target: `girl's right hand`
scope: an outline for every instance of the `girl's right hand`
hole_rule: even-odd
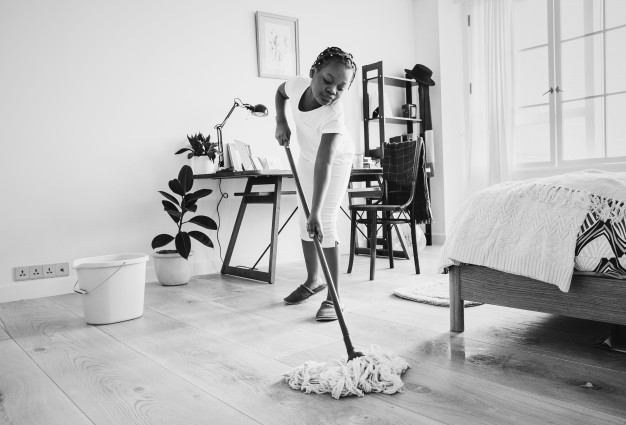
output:
[[[281,146],[289,146],[291,131],[287,122],[278,122],[276,129],[275,136],[277,140]]]

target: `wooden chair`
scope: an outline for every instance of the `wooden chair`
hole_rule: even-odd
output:
[[[355,253],[357,224],[366,224],[368,229],[368,241],[370,249],[370,280],[374,280],[378,227],[382,227],[386,242],[390,268],[394,267],[392,227],[399,224],[406,223],[410,224],[413,253],[416,274],[420,274],[415,223],[413,210],[414,206],[413,202],[419,170],[419,161],[424,146],[423,139],[418,141],[414,140],[398,143],[383,143],[382,149],[383,153],[382,166],[383,170],[382,181],[382,193],[380,199],[374,202],[366,204],[355,204],[349,206],[351,219],[350,254],[348,273],[352,271]]]

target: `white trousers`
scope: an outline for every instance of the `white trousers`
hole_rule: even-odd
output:
[[[339,240],[337,229],[337,218],[342,201],[347,191],[349,181],[351,172],[351,163],[345,164],[333,164],[331,170],[331,175],[328,189],[324,198],[321,213],[321,218],[323,235],[322,248],[330,248],[335,247]],[[298,174],[303,192],[305,196],[307,204],[310,211],[312,204],[312,198],[314,183],[314,168],[315,164],[301,158],[299,158],[297,166]],[[311,241],[306,228],[307,219],[298,196],[300,235],[301,239],[305,241]]]

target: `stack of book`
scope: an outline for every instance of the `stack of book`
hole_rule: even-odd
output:
[[[227,151],[224,156],[225,158],[225,168],[233,167],[234,172],[235,171],[268,170],[284,169],[281,159],[277,157],[265,156],[256,156],[252,155],[250,145],[240,141],[235,140],[233,143],[227,143],[226,147]]]

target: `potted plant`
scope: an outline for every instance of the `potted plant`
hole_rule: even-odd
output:
[[[187,152],[188,159],[190,159],[193,171],[197,174],[211,174],[215,172],[215,159],[220,153],[218,143],[210,141],[210,135],[204,137],[202,133],[200,132],[191,136],[186,136],[191,147],[181,148],[174,154],[179,154]]]
[[[185,284],[190,280],[192,273],[192,265],[188,258],[192,255],[191,246],[191,237],[206,246],[213,248],[213,244],[210,238],[202,231],[194,230],[188,232],[183,230],[183,225],[190,223],[206,229],[216,230],[217,226],[214,220],[204,215],[196,215],[186,220],[186,214],[196,212],[198,199],[204,198],[213,192],[209,189],[200,189],[192,193],[194,179],[192,168],[185,164],[180,170],[177,178],[169,181],[169,187],[174,195],[163,191],[158,191],[165,199],[161,201],[164,209],[176,224],[178,232],[173,236],[169,234],[159,234],[152,240],[151,247],[156,250],[174,241],[175,249],[168,249],[156,251],[153,255],[157,279],[164,285],[180,285]]]

